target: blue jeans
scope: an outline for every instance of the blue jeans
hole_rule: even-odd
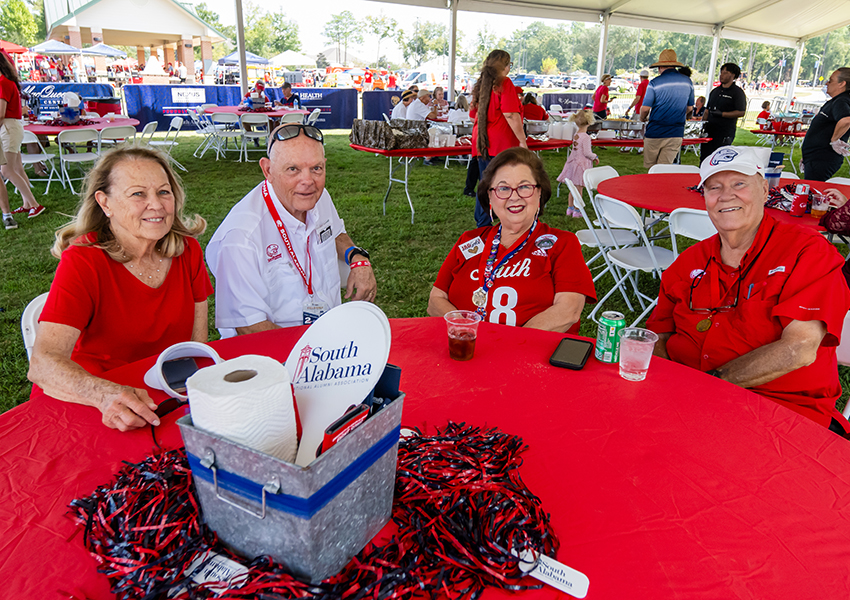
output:
[[[474,215],[477,227],[489,226],[492,225],[492,220],[490,217],[489,213],[476,198]],[[484,172],[491,161],[490,157],[484,157],[478,156],[479,174],[479,183]]]

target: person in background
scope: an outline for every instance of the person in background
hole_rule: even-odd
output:
[[[737,127],[737,120],[745,115],[747,99],[742,89],[734,84],[742,72],[737,64],[729,62],[721,66],[719,75],[720,85],[712,89],[709,95],[703,120],[706,124],[704,130],[707,137],[712,137],[711,141],[701,145],[701,162],[720,147],[733,145]]]
[[[586,301],[596,302],[596,295],[591,274],[584,261],[578,240],[573,233],[552,228],[538,219],[551,195],[551,183],[541,160],[529,149],[514,147],[500,152],[489,164],[479,184],[478,201],[499,220],[499,224],[482,227],[463,233],[445,260],[429,295],[428,312],[429,316],[442,316],[453,310],[477,311],[487,322],[562,332],[577,332],[581,313]]]
[[[243,105],[251,109],[252,105],[251,97],[252,93],[257,93],[264,98],[265,103],[271,104],[272,101],[265,89],[265,83],[261,80],[257,80],[252,88],[246,94],[243,99]]]
[[[175,343],[191,340],[201,342],[208,341],[208,297],[213,291],[197,238],[207,225],[199,215],[187,219],[183,212],[185,196],[165,154],[145,146],[123,146],[105,153],[88,174],[75,220],[58,231],[52,253],[60,259],[42,314],[27,377],[47,394],[62,401],[93,406],[101,411],[104,425],[124,431],[159,423],[153,402],[145,390],[122,385],[103,378],[105,372],[159,353]]]
[[[444,89],[438,85],[434,90],[434,96],[431,105],[432,107],[436,108],[436,118],[439,120],[446,118],[449,110],[449,104],[444,95]]]
[[[701,120],[705,112],[705,96],[699,96],[696,100],[691,118]]]
[[[850,236],[850,203],[847,202],[848,198],[840,191],[834,188],[828,188],[823,190],[823,194],[829,198],[830,204],[834,209],[829,211],[821,217],[819,225],[823,227],[830,233],[838,234],[844,236]],[[850,258],[842,268],[842,273],[850,289]]]
[[[388,78],[388,90],[394,90],[398,89],[397,84],[397,76],[395,72],[390,71]]]
[[[394,107],[391,114],[391,119],[407,119],[407,108],[416,98],[416,93],[410,90],[406,90],[401,95],[401,99]]]
[[[278,101],[276,101],[274,105],[297,109],[303,109],[299,95],[292,92],[292,87],[289,82],[285,82],[282,87],[282,98]]]
[[[422,89],[417,93],[418,99],[408,106],[406,118],[409,120],[418,120],[423,121],[436,119],[437,115],[437,108],[431,104],[432,96],[430,90]]]
[[[603,74],[600,83],[594,92],[593,99],[593,112],[596,117],[601,120],[604,120],[608,118],[608,103],[610,99],[610,95],[609,86],[612,80],[612,76],[609,74]]]
[[[545,109],[538,104],[534,94],[528,92],[525,96],[522,102],[523,108],[523,115],[525,119],[543,121],[549,119],[549,115]]]
[[[641,108],[649,81],[649,70],[643,69],[640,73],[640,82],[635,93],[635,97],[625,113],[625,118],[629,118],[629,112],[634,109],[633,118],[636,119],[639,117]]]
[[[644,167],[648,169],[657,164],[672,164],[680,152],[684,131],[685,123],[693,108],[694,100],[693,84],[689,77],[678,72],[675,68],[685,66],[678,61],[675,51],[671,49],[666,49],[661,52],[658,61],[650,67],[659,69],[659,75],[649,82],[640,113],[640,122],[647,122],[644,140]]]
[[[570,116],[570,121],[574,122],[578,128],[573,140],[573,145],[569,156],[557,180],[564,183],[568,180],[572,181],[576,186],[579,194],[583,193],[584,185],[583,178],[584,172],[600,159],[592,150],[591,139],[587,132],[589,126],[595,122],[595,115],[592,111],[585,109],[577,112]],[[582,212],[574,206],[574,198],[570,193],[566,213],[566,217],[582,218]]]
[[[844,67],[838,69],[831,74],[826,86],[826,93],[830,98],[813,118],[802,144],[802,159],[806,180],[825,181],[834,176],[842,165],[845,156],[850,156],[850,146],[847,142],[850,131],[850,68]]]
[[[850,431],[850,424],[834,406],[841,393],[835,355],[850,302],[850,293],[841,272],[843,260],[833,245],[815,230],[778,221],[764,212],[769,186],[763,175],[765,166],[754,148],[724,146],[705,159],[700,166],[700,184],[704,186],[706,211],[718,234],[685,249],[663,274],[657,305],[645,326],[660,335],[653,354],[681,363],[764,396],[844,436]]]
[[[469,111],[469,104],[466,96],[460,94],[455,103],[455,108],[449,110],[447,118],[448,122],[453,123],[458,123],[465,122],[470,120]]]
[[[0,168],[0,173],[16,187],[22,199],[22,206],[10,212],[10,207],[5,184],[0,195],[0,208],[3,214],[3,224],[6,229],[13,229],[18,226],[12,215],[17,214],[21,215],[26,214],[30,219],[40,215],[47,209],[36,201],[31,189],[31,185],[24,169],[20,154],[23,137],[23,116],[20,91],[20,84],[15,66],[3,51],[0,55],[0,144],[5,163]]]
[[[180,80],[180,83],[186,83],[187,78],[188,74],[188,70],[183,62],[178,62],[177,74]]]
[[[770,101],[764,101],[761,106],[762,110],[757,116],[757,120],[763,119],[768,120],[771,118],[770,107]]]
[[[362,87],[363,91],[372,91],[373,75],[371,70],[367,67],[364,73],[364,82]]]
[[[485,60],[482,69],[473,89],[473,105],[475,112],[474,118],[472,156],[479,162],[479,173],[483,174],[490,161],[502,151],[516,146],[528,148],[522,122],[522,108],[513,83],[508,77],[512,64],[510,54],[502,49],[492,50]],[[480,227],[492,224],[492,220],[479,201],[475,204],[475,223]],[[479,185],[479,198],[482,191]]]
[[[479,163],[475,157],[471,155],[467,168],[467,173],[463,193],[466,196],[476,198],[476,186],[480,178]],[[472,101],[469,105],[469,119],[475,120],[477,108],[474,97]],[[474,136],[471,141],[474,149],[475,141]]]

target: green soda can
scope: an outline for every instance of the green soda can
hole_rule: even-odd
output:
[[[614,311],[605,311],[599,320],[595,354],[596,359],[605,363],[618,363],[619,359],[620,339],[619,332],[626,327],[624,314]]]

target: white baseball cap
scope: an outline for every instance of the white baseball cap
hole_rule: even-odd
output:
[[[639,76],[648,78],[649,76],[649,71],[645,69],[644,69],[640,71]]]
[[[704,185],[707,179],[717,172],[732,171],[747,175],[764,174],[765,164],[761,155],[754,148],[725,146],[718,149],[702,162],[700,166],[700,185]]]

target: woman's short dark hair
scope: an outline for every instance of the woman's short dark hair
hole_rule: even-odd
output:
[[[522,104],[525,105],[531,104],[538,105],[534,94],[529,92],[525,96],[523,100]]]
[[[521,147],[514,147],[503,151],[493,158],[484,172],[477,188],[477,200],[486,211],[490,211],[489,190],[492,186],[496,171],[505,166],[511,166],[520,164],[528,166],[532,172],[536,184],[540,186],[540,214],[543,214],[543,210],[551,195],[551,182],[544,166],[539,157],[529,150]]]

